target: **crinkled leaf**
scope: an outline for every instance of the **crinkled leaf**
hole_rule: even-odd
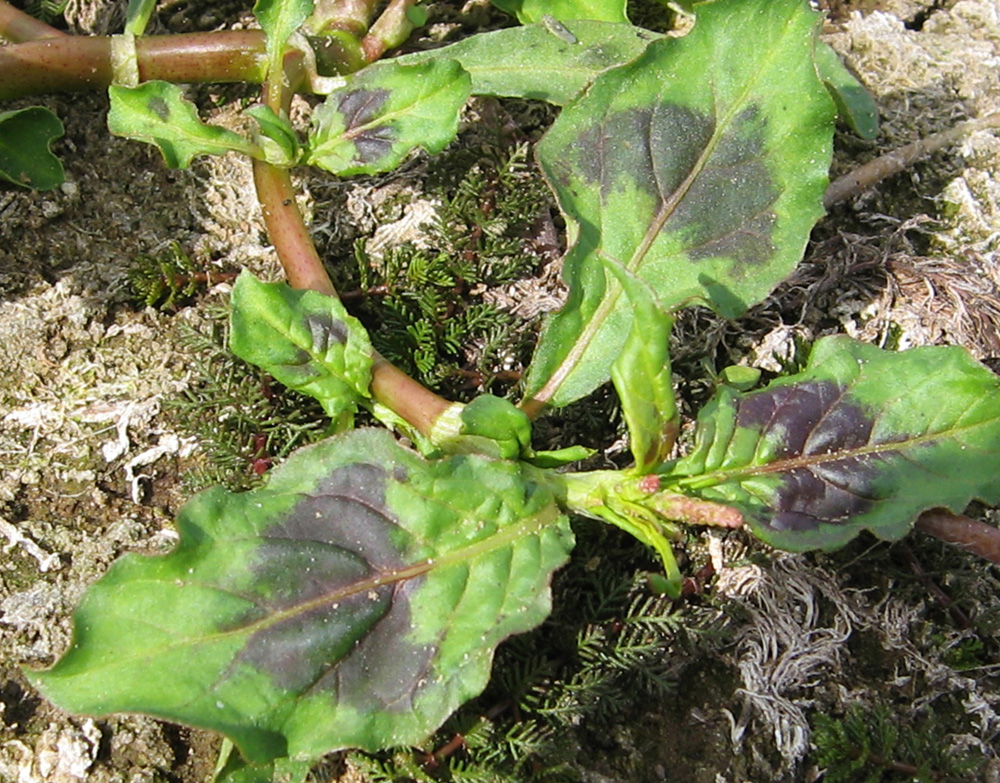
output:
[[[369,397],[373,351],[367,332],[357,319],[349,315],[337,298],[310,291],[292,289],[286,283],[264,283],[245,270],[235,284],[231,299],[231,350],[241,358],[263,369],[284,385],[318,399],[328,415],[335,420],[356,410],[357,404]]]
[[[877,136],[879,126],[878,109],[872,96],[851,72],[847,68],[833,49],[826,43],[817,40],[815,55],[817,72],[829,91],[837,107],[839,117],[861,138],[870,140]]]
[[[113,134],[153,144],[159,148],[167,165],[173,168],[187,168],[194,157],[204,154],[221,154],[231,151],[237,151],[252,155],[260,154],[259,149],[245,138],[227,129],[204,123],[198,115],[197,108],[183,97],[181,88],[165,81],[148,81],[136,87],[113,85],[109,89],[111,103],[107,126]]]
[[[655,294],[645,282],[619,264],[609,262],[608,266],[625,291],[633,312],[633,325],[621,353],[612,364],[611,377],[621,402],[623,416],[629,430],[630,446],[636,469],[643,473],[651,471],[666,459],[675,442],[679,429],[679,419],[673,387],[669,348],[673,318],[660,306]]]
[[[739,508],[757,535],[776,547],[792,550],[839,547],[867,528],[886,540],[904,536],[921,511],[943,506],[959,513],[974,498],[993,504],[1000,501],[1000,379],[958,347],[923,347],[895,354],[838,336],[817,341],[804,372],[778,380],[760,391],[744,394],[725,386],[699,416],[695,447],[662,481],[664,485]]]
[[[515,459],[530,449],[532,430],[531,422],[527,415],[507,400],[490,395],[481,395],[467,404],[456,403],[449,407],[435,422],[430,438],[436,446],[449,453],[476,453],[504,459]]]
[[[505,637],[537,626],[550,611],[550,576],[567,559],[573,537],[550,492],[526,479],[520,464],[470,456],[428,463],[381,430],[356,430],[299,451],[273,473],[267,487],[239,495],[212,488],[193,499],[178,516],[179,546],[168,556],[125,555],[87,592],[75,614],[73,645],[53,669],[28,674],[49,699],[71,711],[84,713],[137,712],[223,732],[235,742],[247,760],[258,765],[275,758],[312,759],[339,747],[379,748],[419,743],[461,703],[480,692],[487,682],[494,648]]]
[[[493,0],[493,4],[510,14],[515,15],[522,24],[540,22],[545,15],[563,21],[584,19],[626,24],[628,20],[626,13],[627,0]]]
[[[440,58],[456,59],[471,76],[473,94],[515,97],[542,100],[558,105],[565,105],[575,98],[600,74],[609,69],[632,61],[642,53],[651,41],[663,37],[634,26],[595,21],[573,21],[564,25],[576,42],[569,41],[540,24],[509,28],[475,35],[440,49],[398,57],[399,63],[418,63]]]
[[[287,119],[278,116],[269,106],[262,104],[257,104],[246,109],[245,113],[255,119],[259,128],[259,141],[266,161],[279,166],[292,166],[297,162],[299,155],[299,145],[295,130]]]
[[[818,16],[804,0],[722,0],[701,5],[693,31],[683,38],[654,40],[636,62],[601,74],[586,93],[564,110],[538,147],[539,159],[568,220],[572,245],[564,260],[563,275],[571,290],[565,307],[547,322],[526,381],[533,402],[565,405],[605,382],[631,328],[632,316],[620,284],[604,270],[604,257],[618,262],[652,286],[664,308],[704,301],[726,316],[736,316],[766,295],[799,261],[812,226],[823,212],[821,202],[831,155],[833,105],[815,70],[811,54]]]
[[[62,163],[50,150],[50,144],[64,134],[63,125],[57,116],[44,107],[30,107],[20,110],[0,113],[0,178],[18,185],[41,191],[49,190],[58,186],[64,181],[65,175]]]
[[[420,147],[434,154],[441,150],[456,136],[460,111],[470,93],[470,77],[457,61],[436,59],[412,65],[402,65],[393,61],[380,62],[348,77],[345,86],[332,92],[313,113],[308,162],[338,175],[373,174],[394,169],[412,149]]]

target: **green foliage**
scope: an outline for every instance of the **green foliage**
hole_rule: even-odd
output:
[[[316,441],[328,435],[329,422],[316,400],[278,386],[267,374],[235,357],[228,347],[228,310],[209,313],[212,317],[202,332],[184,326],[181,330],[181,343],[190,356],[191,383],[180,395],[166,400],[165,405],[180,429],[196,438],[203,456],[202,465],[186,472],[184,478],[190,492],[215,484],[222,484],[233,490],[245,489],[260,483],[261,477],[270,467],[299,447]]]
[[[383,430],[356,430],[300,450],[272,473],[266,487],[236,495],[215,487],[193,498],[177,518],[180,545],[166,557],[124,556],[90,589],[74,615],[74,645],[54,667],[28,676],[50,698],[72,710],[91,714],[141,710],[160,717],[226,732],[250,764],[266,764],[278,758],[312,759],[341,747],[377,748],[418,742],[486,684],[494,647],[509,635],[531,629],[545,618],[550,608],[549,576],[566,561],[574,539],[552,496],[516,464],[466,456],[427,463]]]
[[[830,92],[837,106],[838,114],[857,135],[864,139],[874,139],[878,132],[878,110],[873,98],[857,79],[844,65],[834,50],[827,43],[816,41],[815,60],[818,73]]]
[[[184,98],[180,87],[164,81],[150,81],[136,87],[129,87],[114,85],[109,88],[111,107],[108,117],[108,127],[113,134],[146,142],[159,148],[167,165],[173,168],[187,168],[194,157],[204,154],[221,154],[234,150],[250,155],[261,154],[258,148],[240,135],[218,126],[206,124],[199,118],[196,107]]]
[[[637,472],[650,473],[669,457],[679,430],[679,417],[675,400],[669,350],[669,341],[674,319],[659,306],[656,296],[645,282],[619,264],[608,261],[608,267],[624,290],[634,313],[633,325],[622,351],[611,366],[611,376],[620,400],[630,435],[630,445]]]
[[[242,272],[232,292],[232,327],[229,344],[236,355],[270,373],[277,381],[290,388],[316,398],[340,430],[351,425],[358,406],[370,398],[371,371],[374,355],[367,333],[357,320],[348,314],[338,298],[311,291],[292,290],[286,283],[263,283],[248,272]]]
[[[526,98],[545,101],[561,106],[570,103],[602,72],[633,60],[643,52],[650,41],[660,36],[632,26],[591,20],[580,20],[561,26],[567,31],[561,35],[540,23],[482,33],[435,50],[404,55],[397,60],[402,63],[416,63],[445,57],[456,61],[470,74],[472,94]]]
[[[149,21],[155,10],[156,0],[129,0],[126,15],[125,29],[127,33],[137,36],[144,34]]]
[[[146,306],[170,309],[194,296],[197,290],[212,283],[212,276],[194,261],[181,247],[179,243],[173,242],[167,250],[154,256],[142,255],[136,258],[134,265],[129,271],[128,277],[131,288]]]
[[[221,769],[225,783],[301,780],[309,763],[338,748],[379,749],[419,744],[467,700],[482,695],[451,718],[428,753],[354,757],[378,780],[568,780],[579,726],[604,727],[639,697],[664,698],[673,683],[668,656],[681,627],[670,601],[647,586],[679,596],[682,576],[671,549],[683,523],[749,528],[767,543],[793,550],[840,546],[864,529],[897,538],[924,508],[1000,500],[994,469],[1000,454],[1000,383],[961,350],[929,348],[896,355],[836,337],[818,342],[804,370],[758,391],[740,392],[757,380],[732,372],[699,417],[694,446],[671,463],[679,423],[668,340],[677,308],[700,303],[733,317],[761,299],[793,268],[818,217],[830,159],[834,100],[862,135],[873,132],[871,107],[832,52],[814,48],[819,16],[802,0],[718,0],[698,5],[694,31],[677,39],[630,28],[623,0],[510,1],[502,4],[535,25],[368,67],[343,79],[314,112],[305,161],[341,176],[395,169],[418,148],[437,154],[455,137],[469,92],[545,98],[566,107],[536,149],[567,224],[566,304],[545,326],[527,380],[524,408],[490,394],[441,408],[435,421],[409,424],[446,455],[427,460],[383,430],[349,430],[356,408],[380,405],[400,420],[405,402],[378,389],[379,352],[437,388],[488,387],[504,372],[519,376],[523,352],[513,316],[492,301],[538,262],[524,247],[542,235],[548,206],[526,165],[526,150],[438,160],[427,192],[443,204],[423,243],[383,251],[360,244],[353,315],[336,299],[243,275],[234,287],[231,344],[234,353],[270,374],[262,377],[209,350],[203,385],[187,396],[187,414],[211,408],[217,439],[257,475],[296,441],[318,434],[313,409],[300,419],[271,400],[269,377],[318,400],[338,434],[291,454],[263,486],[241,494],[214,487],[193,499],[178,516],[179,546],[163,557],[125,556],[87,592],[74,618],[74,646],[54,667],[28,677],[59,705],[80,712],[138,711],[223,732],[240,750]],[[205,123],[175,85],[151,81],[136,88],[112,87],[111,131],[158,145],[168,165],[187,166],[196,155],[236,150],[271,164],[290,166],[302,157],[294,129],[280,111],[255,106],[256,141]],[[578,400],[612,379],[636,464],[632,469],[563,473],[553,468],[589,452],[573,441],[557,453],[534,452],[531,415]],[[607,546],[580,547],[560,581],[566,608],[537,631],[499,647],[496,680],[486,688],[495,649],[509,636],[539,627],[550,612],[550,580],[575,545],[567,511],[621,528],[658,555],[667,577],[639,578],[636,562],[611,561]],[[851,774],[903,769],[887,759],[909,736],[875,714],[860,746],[858,717],[819,726],[825,763]],[[260,0],[254,9],[268,37],[267,104],[280,105],[285,45],[312,9],[310,0]],[[162,283],[146,277],[147,298],[174,300],[188,291],[171,272],[190,262],[177,258],[159,265]],[[417,19],[399,17],[394,29],[372,30],[368,43],[393,41]],[[629,557],[649,567],[650,551],[633,546]]]
[[[0,113],[0,179],[22,186],[42,191],[54,189],[66,179],[61,161],[50,151],[50,145],[65,133],[60,119],[45,107],[30,107],[24,109]]]
[[[70,0],[28,0],[24,6],[25,12],[35,17],[48,24],[51,24],[62,17]]]
[[[275,165],[282,166],[293,166],[300,158],[300,146],[294,130],[289,122],[275,113],[269,106],[258,104],[245,109],[245,114],[251,117],[257,122],[259,129],[257,143],[261,145],[265,159]]]
[[[587,19],[623,24],[627,24],[626,7],[626,0],[493,0],[494,5],[511,14],[515,14],[522,24],[544,21],[547,17],[562,21]]]
[[[436,420],[430,436],[432,443],[449,453],[477,453],[504,459],[517,459],[530,450],[531,440],[531,422],[527,415],[507,400],[489,395],[481,395],[468,404],[455,403]]]
[[[387,250],[381,258],[371,258],[361,242],[356,253],[359,302],[350,306],[368,328],[374,344],[381,354],[431,387],[461,398],[478,389],[504,394],[516,379],[527,350],[525,325],[485,297],[533,271],[539,259],[524,245],[534,226],[549,207],[544,185],[528,164],[526,144],[511,148],[489,142],[438,159],[428,195],[443,200],[434,223],[428,226],[423,248],[405,245]]]
[[[825,770],[823,780],[832,783],[883,783],[911,781],[918,783],[935,783],[943,781],[977,781],[983,761],[976,753],[957,751],[951,747],[933,712],[929,711],[916,720],[901,721],[897,714],[886,705],[878,704],[871,707],[851,705],[842,719],[820,714],[815,715],[813,736],[816,763]]]
[[[813,225],[823,213],[821,202],[832,152],[833,106],[811,63],[818,15],[798,0],[774,0],[766,3],[720,2],[701,5],[696,26],[686,37],[654,40],[637,61],[601,74],[583,96],[564,110],[538,146],[539,159],[569,224],[571,247],[564,260],[563,275],[571,292],[565,307],[545,324],[525,386],[532,405],[563,405],[585,395],[609,378],[609,369],[628,337],[633,318],[619,283],[605,271],[605,259],[613,260],[648,282],[665,308],[704,302],[726,316],[737,316],[768,293],[799,261]]]
[[[352,752],[349,761],[371,781],[445,780],[505,783],[560,783],[581,781],[580,750],[615,730],[627,731],[631,714],[673,693],[679,671],[676,649],[718,643],[709,637],[718,630],[700,608],[677,606],[666,597],[649,594],[643,573],[653,565],[645,549],[616,531],[583,520],[575,526],[578,542],[568,565],[556,575],[553,586],[555,610],[540,628],[512,639],[498,649],[491,682],[484,694],[465,706],[416,752],[400,749],[375,756]],[[692,625],[699,626],[706,637],[692,636]]]
[[[253,8],[253,12],[267,36],[268,68],[269,77],[275,73],[281,74],[285,50],[287,41],[306,20],[313,10],[313,0],[257,0]]]
[[[314,110],[307,162],[338,175],[375,174],[395,169],[410,151],[419,147],[433,153],[439,152],[456,136],[460,112],[470,93],[472,79],[457,61],[443,59],[434,59],[423,63],[408,65],[393,61],[373,65],[354,75],[347,77],[346,84],[332,92],[323,104]]]
[[[894,353],[836,336],[816,342],[804,372],[776,380],[765,389],[743,395],[726,386],[700,413],[694,449],[661,477],[664,487],[738,508],[755,534],[774,546],[792,550],[840,547],[866,529],[885,539],[904,536],[922,510],[943,506],[960,513],[972,499],[1000,502],[995,467],[1000,456],[1000,379],[958,347],[930,347]]]

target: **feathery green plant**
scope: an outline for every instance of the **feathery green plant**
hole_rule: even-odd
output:
[[[883,703],[872,706],[850,705],[843,717],[837,718],[822,714],[815,715],[813,739],[816,762],[824,772],[823,780],[832,783],[883,783],[911,781],[926,783],[973,781],[981,779],[982,757],[975,753],[953,749],[930,708],[917,720],[903,721]]]

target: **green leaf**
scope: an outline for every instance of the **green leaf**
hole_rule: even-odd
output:
[[[134,36],[140,36],[144,34],[149,21],[155,9],[156,4],[156,0],[129,0],[126,13],[125,32]]]
[[[699,415],[694,450],[661,479],[664,487],[737,507],[758,536],[773,546],[796,551],[839,547],[867,528],[883,539],[895,539],[905,534],[921,511],[942,506],[960,513],[973,498],[995,505],[1000,499],[1000,379],[958,347],[923,347],[895,354],[838,336],[816,342],[804,372],[778,380],[760,391],[743,394],[724,386]]]
[[[576,445],[555,450],[548,450],[534,451],[524,456],[525,460],[536,467],[549,469],[563,467],[589,458],[595,455],[597,450],[580,445]]]
[[[761,377],[761,370],[757,368],[739,365],[733,365],[724,368],[719,376],[718,381],[727,385],[738,391],[748,391],[755,387],[759,384]]]
[[[826,43],[817,40],[815,55],[817,72],[829,91],[836,105],[839,117],[860,137],[867,140],[877,137],[879,126],[878,109],[872,96],[843,63],[835,51]]]
[[[257,0],[253,8],[253,12],[265,33],[268,57],[268,73],[281,71],[286,43],[311,14],[313,9],[313,0]]]
[[[0,178],[20,186],[42,191],[50,190],[60,185],[66,179],[61,161],[50,151],[50,144],[64,134],[63,125],[57,116],[44,107],[29,107],[24,109],[0,113]]]
[[[663,37],[634,26],[594,21],[574,21],[565,25],[575,42],[554,34],[541,23],[477,34],[443,48],[402,56],[396,62],[409,64],[444,58],[456,60],[471,76],[473,94],[524,98],[542,100],[561,106],[573,100],[599,75],[609,69],[632,61],[644,51],[651,41]]]
[[[532,405],[566,405],[606,381],[631,329],[632,315],[619,283],[605,272],[604,257],[618,262],[652,286],[664,308],[704,302],[726,316],[736,316],[763,297],[798,263],[813,224],[820,216],[830,158],[834,107],[813,66],[812,51],[818,16],[804,0],[721,0],[701,6],[694,29],[685,38],[654,40],[636,62],[602,74],[581,98],[566,108],[538,146],[539,160],[567,218],[571,247],[564,260],[563,275],[570,289],[566,306],[547,322],[525,384]]]
[[[458,62],[451,60],[431,60],[420,64],[404,65],[391,61],[377,63],[346,79],[346,85],[330,94],[313,113],[308,163],[342,176],[379,173],[394,169],[413,148],[421,147],[431,153],[439,152],[456,136],[459,114],[470,93],[470,78]]]
[[[265,160],[274,165],[287,167],[295,164],[299,157],[299,143],[293,127],[287,119],[278,116],[270,107],[263,104],[257,104],[246,109],[244,113],[255,119],[258,123],[260,136],[258,140],[263,151]]]
[[[549,16],[559,21],[580,20],[593,20],[616,23],[627,24],[628,20],[626,13],[627,0],[493,0],[493,5],[515,16],[523,24],[543,21],[543,17]]]
[[[27,674],[48,698],[69,711],[84,713],[137,712],[226,733],[250,764],[261,765],[275,758],[314,759],[336,748],[372,749],[420,743],[460,704],[481,692],[489,676],[494,648],[505,638],[538,625],[550,611],[550,574],[566,561],[573,542],[570,526],[546,489],[527,480],[519,463],[466,456],[428,463],[381,430],[356,430],[299,451],[273,473],[267,487],[239,495],[214,487],[193,499],[178,516],[179,547],[168,556],[125,555],[87,592],[75,614],[72,647],[52,669]]]
[[[507,400],[490,395],[483,395],[466,404],[456,403],[450,407],[435,421],[430,439],[436,446],[449,453],[476,453],[503,459],[516,459],[530,449],[532,430],[531,422],[527,415]]]
[[[232,305],[230,347],[237,356],[265,370],[285,386],[318,399],[329,416],[335,420],[354,412],[360,402],[368,399],[374,353],[366,331],[359,321],[348,314],[338,299],[312,291],[294,290],[284,283],[264,283],[245,270],[236,281],[231,298]]]
[[[238,134],[223,128],[204,123],[198,115],[196,107],[183,97],[180,87],[164,81],[148,81],[136,87],[114,85],[108,88],[111,104],[107,125],[113,134],[149,143],[159,148],[168,166],[172,168],[187,168],[195,156],[205,154],[223,154],[230,151],[236,151],[255,156],[261,156],[260,149]]]
[[[659,496],[653,494],[660,484],[654,476],[635,477],[624,474],[620,471],[588,471],[580,473],[552,473],[547,476],[563,507],[572,512],[609,523],[627,532],[655,551],[663,563],[665,578],[660,584],[661,589],[674,597],[679,596],[682,583],[682,577],[669,540],[677,538],[678,529],[672,522],[682,516],[667,517],[663,512]],[[652,477],[656,487],[651,491],[644,485]]]
[[[223,741],[220,762],[211,783],[305,783],[313,765],[312,760],[299,761],[283,758],[257,765],[247,763],[238,752],[233,752],[235,748],[231,741],[227,739]]]
[[[658,303],[656,295],[643,280],[617,263],[608,262],[608,266],[623,288],[632,308],[633,324],[623,349],[611,366],[611,377],[621,402],[623,415],[629,431],[631,451],[637,472],[648,473],[665,461],[674,445],[679,429],[679,415],[674,394],[669,348],[673,319]]]

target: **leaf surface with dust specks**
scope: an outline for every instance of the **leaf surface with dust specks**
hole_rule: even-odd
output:
[[[493,0],[494,5],[509,13],[516,15],[519,21],[523,24],[541,21],[545,16],[560,20],[596,20],[624,24],[628,22],[625,0]]]
[[[230,347],[237,356],[267,372],[287,387],[316,398],[333,420],[355,412],[358,404],[368,399],[374,353],[367,332],[358,320],[347,313],[339,299],[312,291],[291,289],[286,283],[264,283],[245,270],[236,281],[231,299]]]
[[[167,165],[172,168],[187,168],[195,157],[205,154],[223,154],[230,151],[238,151],[253,156],[260,155],[259,148],[238,134],[221,127],[205,123],[201,120],[194,104],[184,98],[180,87],[164,81],[149,81],[134,87],[115,85],[109,86],[110,108],[108,116],[108,128],[113,134],[155,145],[159,148]]]
[[[374,64],[348,77],[345,85],[329,94],[324,103],[313,111],[308,162],[338,175],[375,174],[394,169],[411,150],[420,147],[433,154],[440,151],[456,136],[460,111],[470,93],[471,81],[468,73],[455,60],[435,59],[405,66],[390,60]]]
[[[603,73],[579,99],[566,108],[538,146],[538,158],[568,220],[570,245],[562,271],[570,290],[565,307],[546,322],[526,383],[531,404],[566,405],[608,380],[609,369],[628,336],[633,316],[620,284],[605,268],[604,258],[617,262],[651,286],[664,308],[705,302],[725,316],[736,316],[765,296],[799,262],[812,226],[821,215],[831,151],[834,106],[813,66],[813,45],[819,16],[802,0],[752,0],[701,4],[693,31],[683,38],[654,40],[635,62]]]
[[[340,747],[379,748],[421,743],[461,703],[480,692],[488,680],[494,647],[507,636],[535,627],[550,611],[550,576],[568,558],[573,536],[550,491],[527,479],[519,463],[468,456],[428,462],[397,443],[387,431],[361,429],[300,450],[274,472],[266,487],[237,495],[215,487],[194,498],[178,516],[179,546],[167,556],[125,555],[88,591],[74,615],[74,638],[69,652],[51,669],[28,675],[55,704],[79,713],[138,712],[226,733],[251,764],[263,765],[276,758],[313,759]]]
[[[545,101],[562,106],[574,100],[600,73],[632,61],[640,55],[652,40],[661,39],[661,35],[635,26],[588,20],[577,20],[564,25],[571,37],[557,35],[540,23],[507,28],[478,34],[438,49],[401,56],[395,61],[408,64],[442,58],[455,59],[471,75],[473,94],[525,98]]]
[[[866,529],[885,539],[896,539],[907,533],[921,511],[940,506],[960,513],[973,498],[992,504],[1000,502],[1000,379],[959,347],[923,347],[895,354],[839,336],[818,341],[803,372],[776,381],[763,390],[742,394],[727,386],[700,412],[694,450],[661,479],[665,488],[737,507],[759,538],[774,546],[794,551],[839,547]]]

